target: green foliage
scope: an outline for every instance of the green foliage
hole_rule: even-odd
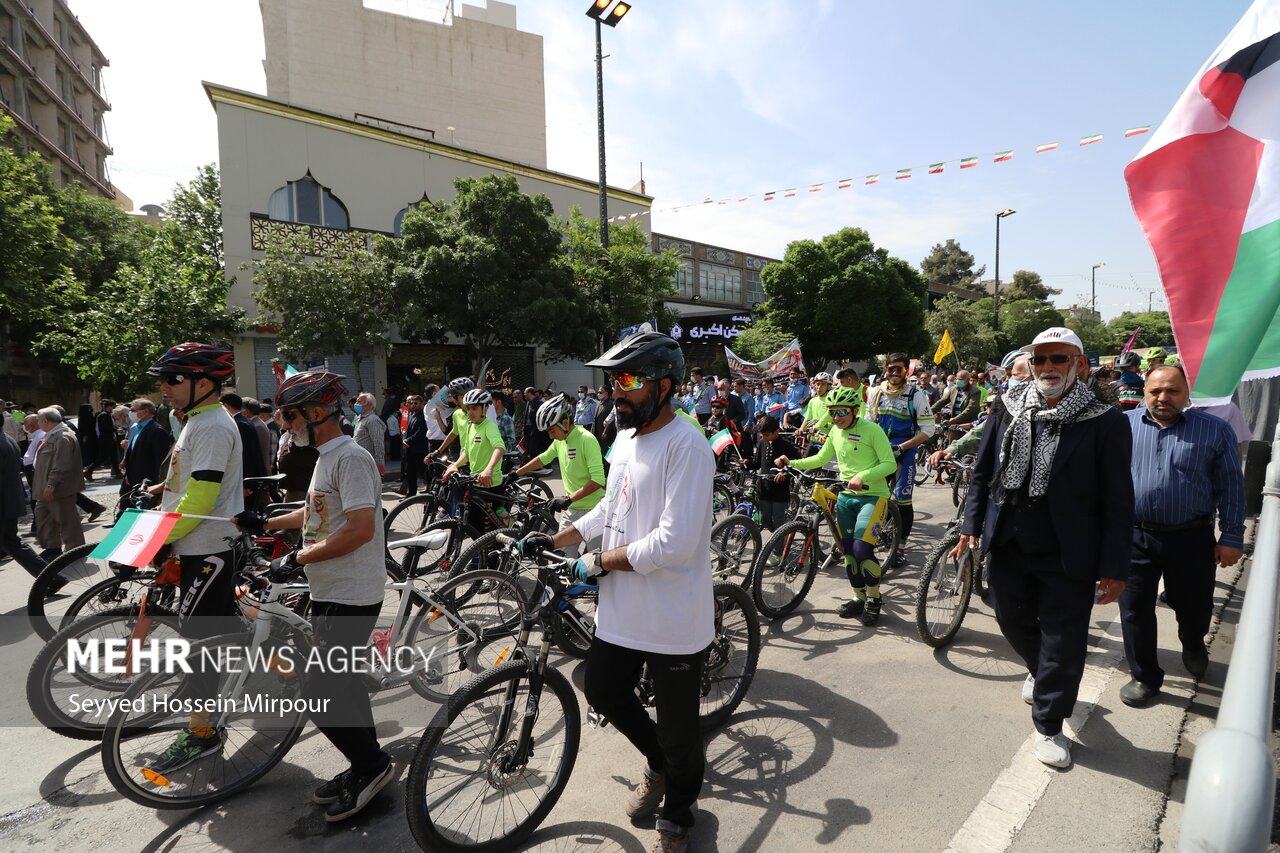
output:
[[[1000,306],[1000,328],[997,340],[1002,351],[1006,351],[1028,345],[1037,334],[1047,328],[1064,325],[1064,318],[1059,310],[1047,302],[1031,299],[1024,299],[1008,302],[1002,299]]]
[[[593,303],[603,315],[605,332],[600,344],[604,347],[616,337],[617,330],[649,320],[656,320],[659,328],[669,328],[677,316],[665,309],[664,302],[678,295],[673,281],[679,268],[678,252],[673,248],[657,255],[649,251],[649,237],[633,222],[610,225],[608,251],[604,251],[600,243],[598,220],[587,219],[576,206],[571,209],[564,231],[575,282],[588,293]]]
[[[60,230],[61,218],[47,168],[37,153],[19,154],[10,136],[14,127],[14,121],[0,112],[0,318],[9,321],[25,316],[43,302],[42,291],[45,284],[59,275],[62,264],[71,247]]]
[[[975,270],[973,255],[962,249],[956,240],[948,239],[945,244],[934,244],[930,253],[921,263],[921,269],[928,284],[938,287],[956,287],[970,289],[977,289],[977,282],[986,270],[985,265]]]
[[[735,354],[749,361],[760,361],[782,348],[797,336],[794,333],[778,325],[775,319],[767,315],[750,323],[734,341],[731,347]]]
[[[279,350],[294,362],[337,353],[351,354],[354,362],[357,390],[364,391],[359,369],[366,352],[390,350],[388,334],[392,289],[384,264],[368,250],[356,250],[340,258],[322,256],[309,241],[283,240],[269,242],[263,258],[254,263],[255,297],[260,309],[259,323],[277,328]]]
[[[197,169],[197,176],[185,185],[175,185],[174,192],[165,210],[165,219],[178,225],[185,240],[189,242],[188,251],[209,256],[220,271],[224,270],[220,183],[218,171],[213,164],[205,164]]]
[[[456,197],[448,205],[422,205],[405,215],[400,239],[379,240],[376,251],[389,267],[401,333],[408,339],[443,342],[452,334],[462,339],[478,373],[490,350],[504,345],[541,344],[548,348],[550,359],[595,356],[605,329],[605,319],[586,288],[577,287],[558,221],[547,196],[522,194],[515,177],[489,175],[478,178],[455,178]]]
[[[1168,313],[1161,311],[1152,312],[1124,312],[1106,324],[1112,336],[1109,353],[1118,353],[1135,329],[1141,328],[1134,345],[1138,349],[1154,346],[1171,346],[1175,342]]]
[[[796,329],[807,363],[822,364],[837,360],[854,360],[895,349],[920,350],[925,344],[922,307],[926,290],[925,280],[906,262],[889,256],[886,250],[875,247],[866,231],[847,227],[818,241],[804,240],[789,243],[782,261],[764,267],[761,280],[768,299],[760,310],[780,328]]]
[[[924,358],[931,361],[944,332],[949,331],[959,360],[965,364],[997,361],[1002,353],[995,332],[992,327],[994,316],[994,301],[988,298],[972,302],[956,295],[949,295],[936,302],[934,309],[926,315],[924,321],[930,340],[927,349],[906,350],[922,353]],[[947,356],[948,363],[952,356]]]
[[[1049,287],[1043,283],[1041,276],[1037,273],[1025,270],[1018,270],[1013,275],[1011,283],[1002,285],[1000,297],[1001,303],[1028,300],[1048,303],[1052,296],[1060,294],[1062,290]]]
[[[58,212],[62,220],[61,230],[72,246],[65,262],[91,298],[126,265],[136,267],[155,235],[152,229],[138,218],[130,215],[110,200],[87,194],[77,185],[70,185],[57,191]]]
[[[1101,354],[1108,354],[1118,351],[1114,346],[1114,336],[1109,328],[1094,314],[1090,312],[1085,316],[1068,318],[1065,322],[1066,326],[1078,334],[1087,351],[1095,351]]]

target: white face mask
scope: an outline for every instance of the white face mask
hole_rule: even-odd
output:
[[[128,420],[132,423],[137,423],[139,419],[139,414],[131,410],[128,414]]]

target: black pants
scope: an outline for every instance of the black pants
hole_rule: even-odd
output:
[[[11,557],[34,578],[45,568],[45,561],[40,558],[33,549],[21,541],[18,530],[18,518],[0,519],[0,552]]]
[[[210,555],[181,555],[180,598],[178,611],[180,636],[192,640],[196,640],[239,631],[244,626],[236,614],[238,609],[234,589],[234,559],[231,551]],[[208,666],[201,666],[200,661],[192,665],[194,671],[190,680],[192,695],[199,699],[212,698],[217,692],[220,674],[210,661]]]
[[[646,758],[650,769],[665,774],[666,789],[661,818],[683,827],[693,826],[693,806],[703,783],[704,753],[698,717],[703,654],[667,655],[631,650],[597,639],[592,642],[586,665],[584,691],[588,703],[607,718]],[[653,681],[657,722],[652,719],[634,692],[646,662]]]
[[[368,689],[359,671],[362,651],[369,648],[369,639],[381,608],[380,604],[362,606],[312,601],[313,656],[320,661],[334,661],[346,666],[312,666],[306,671],[303,691],[309,706],[323,709],[312,713],[311,718],[316,727],[347,759],[357,774],[379,773],[390,759],[380,748],[376,734]]]
[[[414,495],[417,491],[419,478],[423,475],[425,466],[423,460],[427,452],[424,445],[414,445],[404,448],[404,457],[402,461],[402,479],[404,480],[406,496]]]
[[[1059,553],[1026,553],[1014,542],[993,547],[989,581],[998,623],[1002,632],[1035,679],[1032,716],[1035,727],[1041,734],[1054,735],[1061,731],[1063,721],[1072,714],[1085,664],[1088,642],[1089,619],[1094,602],[1095,582],[1069,578],[1063,573]]]
[[[1163,575],[1169,606],[1175,611],[1179,638],[1184,648],[1203,641],[1211,623],[1215,577],[1215,542],[1212,526],[1197,529],[1155,533],[1135,527],[1129,580],[1119,600],[1126,657],[1132,677],[1141,683],[1158,688],[1163,684],[1164,673],[1157,661],[1157,628],[1156,605],[1159,583]]]

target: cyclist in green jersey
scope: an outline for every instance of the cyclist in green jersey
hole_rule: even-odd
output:
[[[599,441],[583,426],[572,423],[576,408],[563,393],[543,403],[536,415],[536,425],[553,441],[547,451],[532,459],[516,470],[515,475],[523,475],[558,460],[561,478],[566,494],[551,501],[552,510],[563,515],[563,520],[569,525],[583,516],[604,498],[605,476]],[[600,540],[596,537],[586,543],[586,551],[598,549]]]
[[[801,470],[820,468],[833,457],[837,459],[840,475],[847,485],[837,499],[836,514],[842,537],[846,569],[855,597],[840,608],[839,615],[843,618],[858,617],[864,626],[874,625],[878,620],[882,607],[879,583],[881,567],[873,552],[890,499],[887,478],[898,466],[885,431],[875,422],[855,417],[859,396],[854,389],[842,387],[829,392],[826,402],[835,426],[818,455],[796,460],[781,455],[774,462],[780,467],[791,466]]]
[[[443,459],[447,450],[454,441],[459,441],[460,451],[465,451],[470,440],[470,420],[464,406],[464,397],[475,388],[474,382],[468,377],[460,377],[451,381],[447,386],[447,398],[453,408],[448,425],[449,431],[435,452],[425,460],[429,462],[432,457]],[[438,412],[433,415],[439,417]]]
[[[827,398],[833,384],[831,374],[824,372],[820,372],[813,377],[813,383],[816,393],[810,397],[803,411],[803,419],[795,437],[797,445],[803,450],[806,444],[805,440],[806,436],[813,436],[816,444],[816,434],[820,422],[827,416],[828,403]]]

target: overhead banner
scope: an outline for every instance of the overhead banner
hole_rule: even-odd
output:
[[[787,376],[793,367],[805,373],[805,368],[798,339],[793,339],[787,346],[779,350],[760,362],[748,362],[735,355],[726,345],[724,349],[732,378],[736,379],[740,378],[749,381],[758,381],[764,378],[775,378]]]

